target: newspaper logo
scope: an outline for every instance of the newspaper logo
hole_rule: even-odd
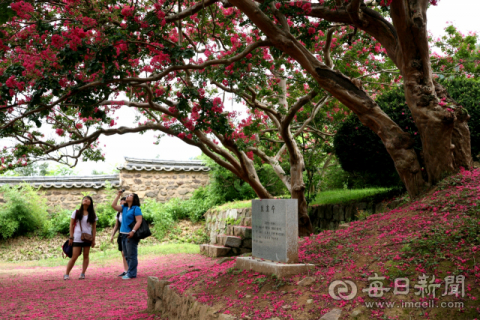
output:
[[[352,281],[348,280],[343,281],[341,280],[334,280],[329,286],[329,293],[332,298],[336,300],[351,300],[356,297],[357,291],[357,286]]]

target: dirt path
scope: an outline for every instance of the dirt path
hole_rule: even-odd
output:
[[[113,261],[109,264],[96,265],[92,263],[88,269],[85,280],[77,280],[81,270],[78,261],[71,273],[71,280],[65,282],[62,277],[66,267],[24,267],[19,265],[9,266],[4,265],[0,266],[0,319],[147,319],[155,319],[155,316],[148,314],[144,312],[147,307],[147,276],[156,276],[162,279],[167,279],[193,266],[203,266],[215,263],[210,259],[197,254],[173,254],[155,257],[140,257],[138,270],[139,274],[136,279],[126,281],[116,276],[121,272],[121,260]]]

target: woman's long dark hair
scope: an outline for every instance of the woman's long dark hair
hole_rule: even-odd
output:
[[[138,195],[134,193],[132,193],[133,197],[132,206],[136,206],[140,207],[140,201]]]
[[[93,224],[96,220],[96,214],[94,209],[93,200],[90,196],[84,196],[86,197],[82,198],[82,203],[84,198],[88,198],[91,202],[91,203],[87,209],[88,213],[87,223]],[[84,212],[83,206],[83,202],[78,210],[77,209],[76,216],[76,220],[79,220],[79,223],[83,218],[83,210]]]

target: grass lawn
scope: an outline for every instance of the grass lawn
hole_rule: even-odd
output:
[[[310,205],[335,204],[347,202],[355,200],[360,200],[367,197],[386,192],[391,190],[388,188],[368,188],[364,189],[341,189],[325,191],[319,193],[316,198]],[[212,210],[218,211],[222,211],[230,209],[234,209],[251,208],[251,200],[242,200],[238,201],[229,202],[219,206],[212,208]],[[290,199],[287,196],[286,199]]]
[[[250,208],[251,206],[251,200],[240,200],[242,201],[237,201],[229,202],[219,206],[213,207],[212,210],[218,211],[222,211],[230,209],[235,209]]]
[[[376,194],[389,191],[391,189],[385,188],[368,188],[364,189],[341,189],[325,191],[319,193],[316,198],[311,204],[313,205],[330,204],[335,204],[347,202],[355,200],[360,200],[367,197],[372,196]]]
[[[199,253],[199,244],[182,244],[166,243],[151,245],[152,244],[144,245],[141,242],[138,247],[138,256],[140,257],[149,258],[153,256],[159,256],[163,255],[184,253],[185,254],[192,254]],[[18,266],[27,267],[45,267],[66,266],[70,258],[62,258],[54,257],[46,259],[28,261],[6,262],[0,262],[0,269],[7,267],[14,267]],[[116,248],[114,249],[107,249],[103,251],[90,252],[90,263],[94,263],[96,265],[102,265],[109,264],[115,260],[120,260],[121,254]],[[81,265],[83,259],[83,255],[77,260],[76,265]]]

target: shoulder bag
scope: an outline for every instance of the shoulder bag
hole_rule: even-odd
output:
[[[140,226],[136,231],[133,236],[133,238],[139,240],[144,239],[150,236],[151,236],[151,232],[149,228],[148,224],[142,215],[142,222]],[[137,220],[134,220],[129,226],[129,228],[133,230],[134,225],[135,227],[136,221]]]
[[[87,233],[83,233],[82,224],[83,217],[82,220],[79,221],[81,232],[81,240],[84,242],[89,243],[93,242],[93,237],[92,235]]]

